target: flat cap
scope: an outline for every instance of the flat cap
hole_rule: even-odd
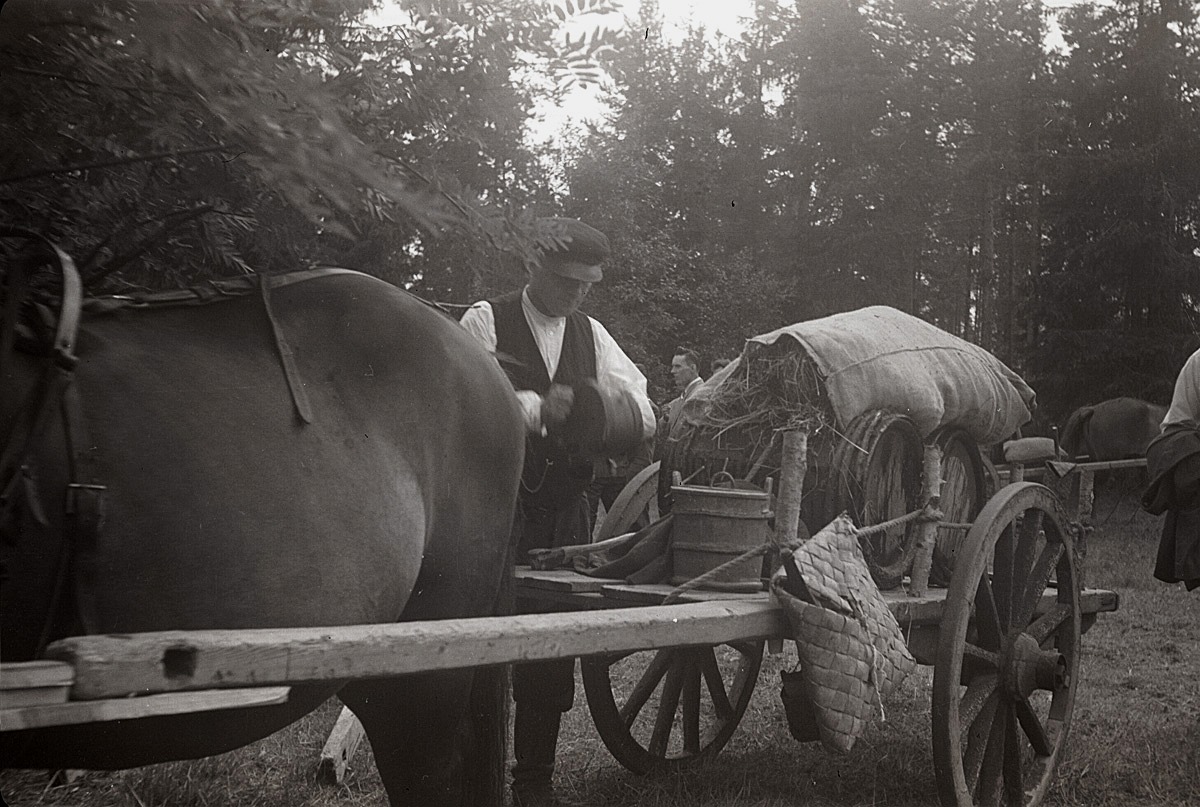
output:
[[[585,282],[599,282],[604,277],[599,265],[610,256],[610,249],[606,236],[594,228],[576,219],[571,218],[554,217],[540,219],[538,245],[542,264],[558,275]]]

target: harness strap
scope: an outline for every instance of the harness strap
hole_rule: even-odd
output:
[[[304,422],[310,425],[313,421],[312,409],[296,364],[294,353],[284,334],[271,306],[269,290],[272,284],[267,276],[261,276],[260,287],[264,309],[271,326],[286,378],[297,413]]]
[[[87,633],[97,633],[100,626],[95,594],[98,575],[98,547],[100,531],[103,525],[105,486],[97,483],[98,477],[95,446],[88,437],[77,385],[71,384],[65,389],[61,407],[70,469],[70,481],[67,485],[65,507],[65,543],[71,547],[72,555],[71,572],[75,586],[76,602],[80,618]]]
[[[187,288],[141,293],[130,293],[89,299],[85,305],[89,311],[106,312],[129,307],[138,308],[204,305],[225,299],[246,295],[258,289],[264,280],[268,281],[272,288],[279,288],[322,277],[343,274],[364,274],[356,270],[338,267],[327,267],[323,266],[279,275],[265,275],[255,274],[207,281]]]

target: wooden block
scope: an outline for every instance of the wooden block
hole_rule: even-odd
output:
[[[70,702],[59,704],[0,709],[0,732],[65,725],[135,719],[222,709],[272,705],[286,702],[290,688],[285,686],[160,694],[139,697]]]
[[[340,784],[364,736],[364,729],[354,713],[347,707],[343,706],[337,721],[330,733],[321,754],[317,773],[318,781],[331,785]]]
[[[74,679],[74,671],[71,665],[58,661],[39,660],[35,661],[0,664],[0,709],[9,709],[48,704],[63,703],[68,700],[69,691]]]
[[[591,593],[600,591],[602,586],[612,581],[588,576],[572,570],[561,569],[547,570],[536,570],[520,568],[516,574],[518,588],[530,588],[573,593]]]

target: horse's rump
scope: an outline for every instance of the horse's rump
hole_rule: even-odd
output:
[[[262,298],[248,294],[207,306],[127,308],[83,318],[73,379],[81,413],[72,440],[86,442],[84,466],[104,487],[105,523],[96,536],[91,583],[69,574],[67,594],[52,608],[60,557],[79,559],[76,549],[63,550],[63,506],[70,451],[61,413],[54,415],[29,457],[3,555],[8,578],[0,595],[4,661],[28,660],[44,641],[70,632],[313,626],[491,614],[503,574],[523,447],[523,431],[512,389],[497,366],[453,321],[385,282],[356,273],[344,273],[275,286],[268,302],[283,343],[279,343]],[[0,385],[0,423],[15,422],[45,366],[42,359],[19,353],[8,358]],[[163,743],[161,758],[207,754],[233,746],[201,730],[189,742]],[[301,420],[279,356],[290,349],[313,422]],[[281,712],[245,730],[232,745],[263,736],[297,715]],[[131,754],[109,754],[113,765],[150,763]],[[5,764],[16,764],[10,748],[6,737]]]

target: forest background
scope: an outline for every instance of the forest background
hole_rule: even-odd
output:
[[[1041,424],[1060,421],[1073,406],[1124,394],[1167,402],[1177,370],[1200,338],[1200,1],[1116,0],[1049,6],[1034,0],[756,0],[738,36],[665,35],[657,4],[600,0],[401,1],[393,25],[370,24],[370,0],[9,0],[0,10],[0,221],[38,231],[72,253],[93,293],[172,287],[247,272],[277,273],[323,264],[354,267],[439,302],[463,304],[516,286],[535,237],[528,227],[535,215],[579,216],[608,234],[615,252],[585,306],[645,369],[658,401],[671,396],[665,365],[681,345],[708,359],[738,354],[744,338],[789,323],[874,304],[891,304],[983,346],[1023,374],[1039,394]],[[600,87],[610,108],[603,120],[548,141],[529,136],[535,108],[558,105],[580,84]],[[0,260],[13,260],[17,246],[4,241]]]

